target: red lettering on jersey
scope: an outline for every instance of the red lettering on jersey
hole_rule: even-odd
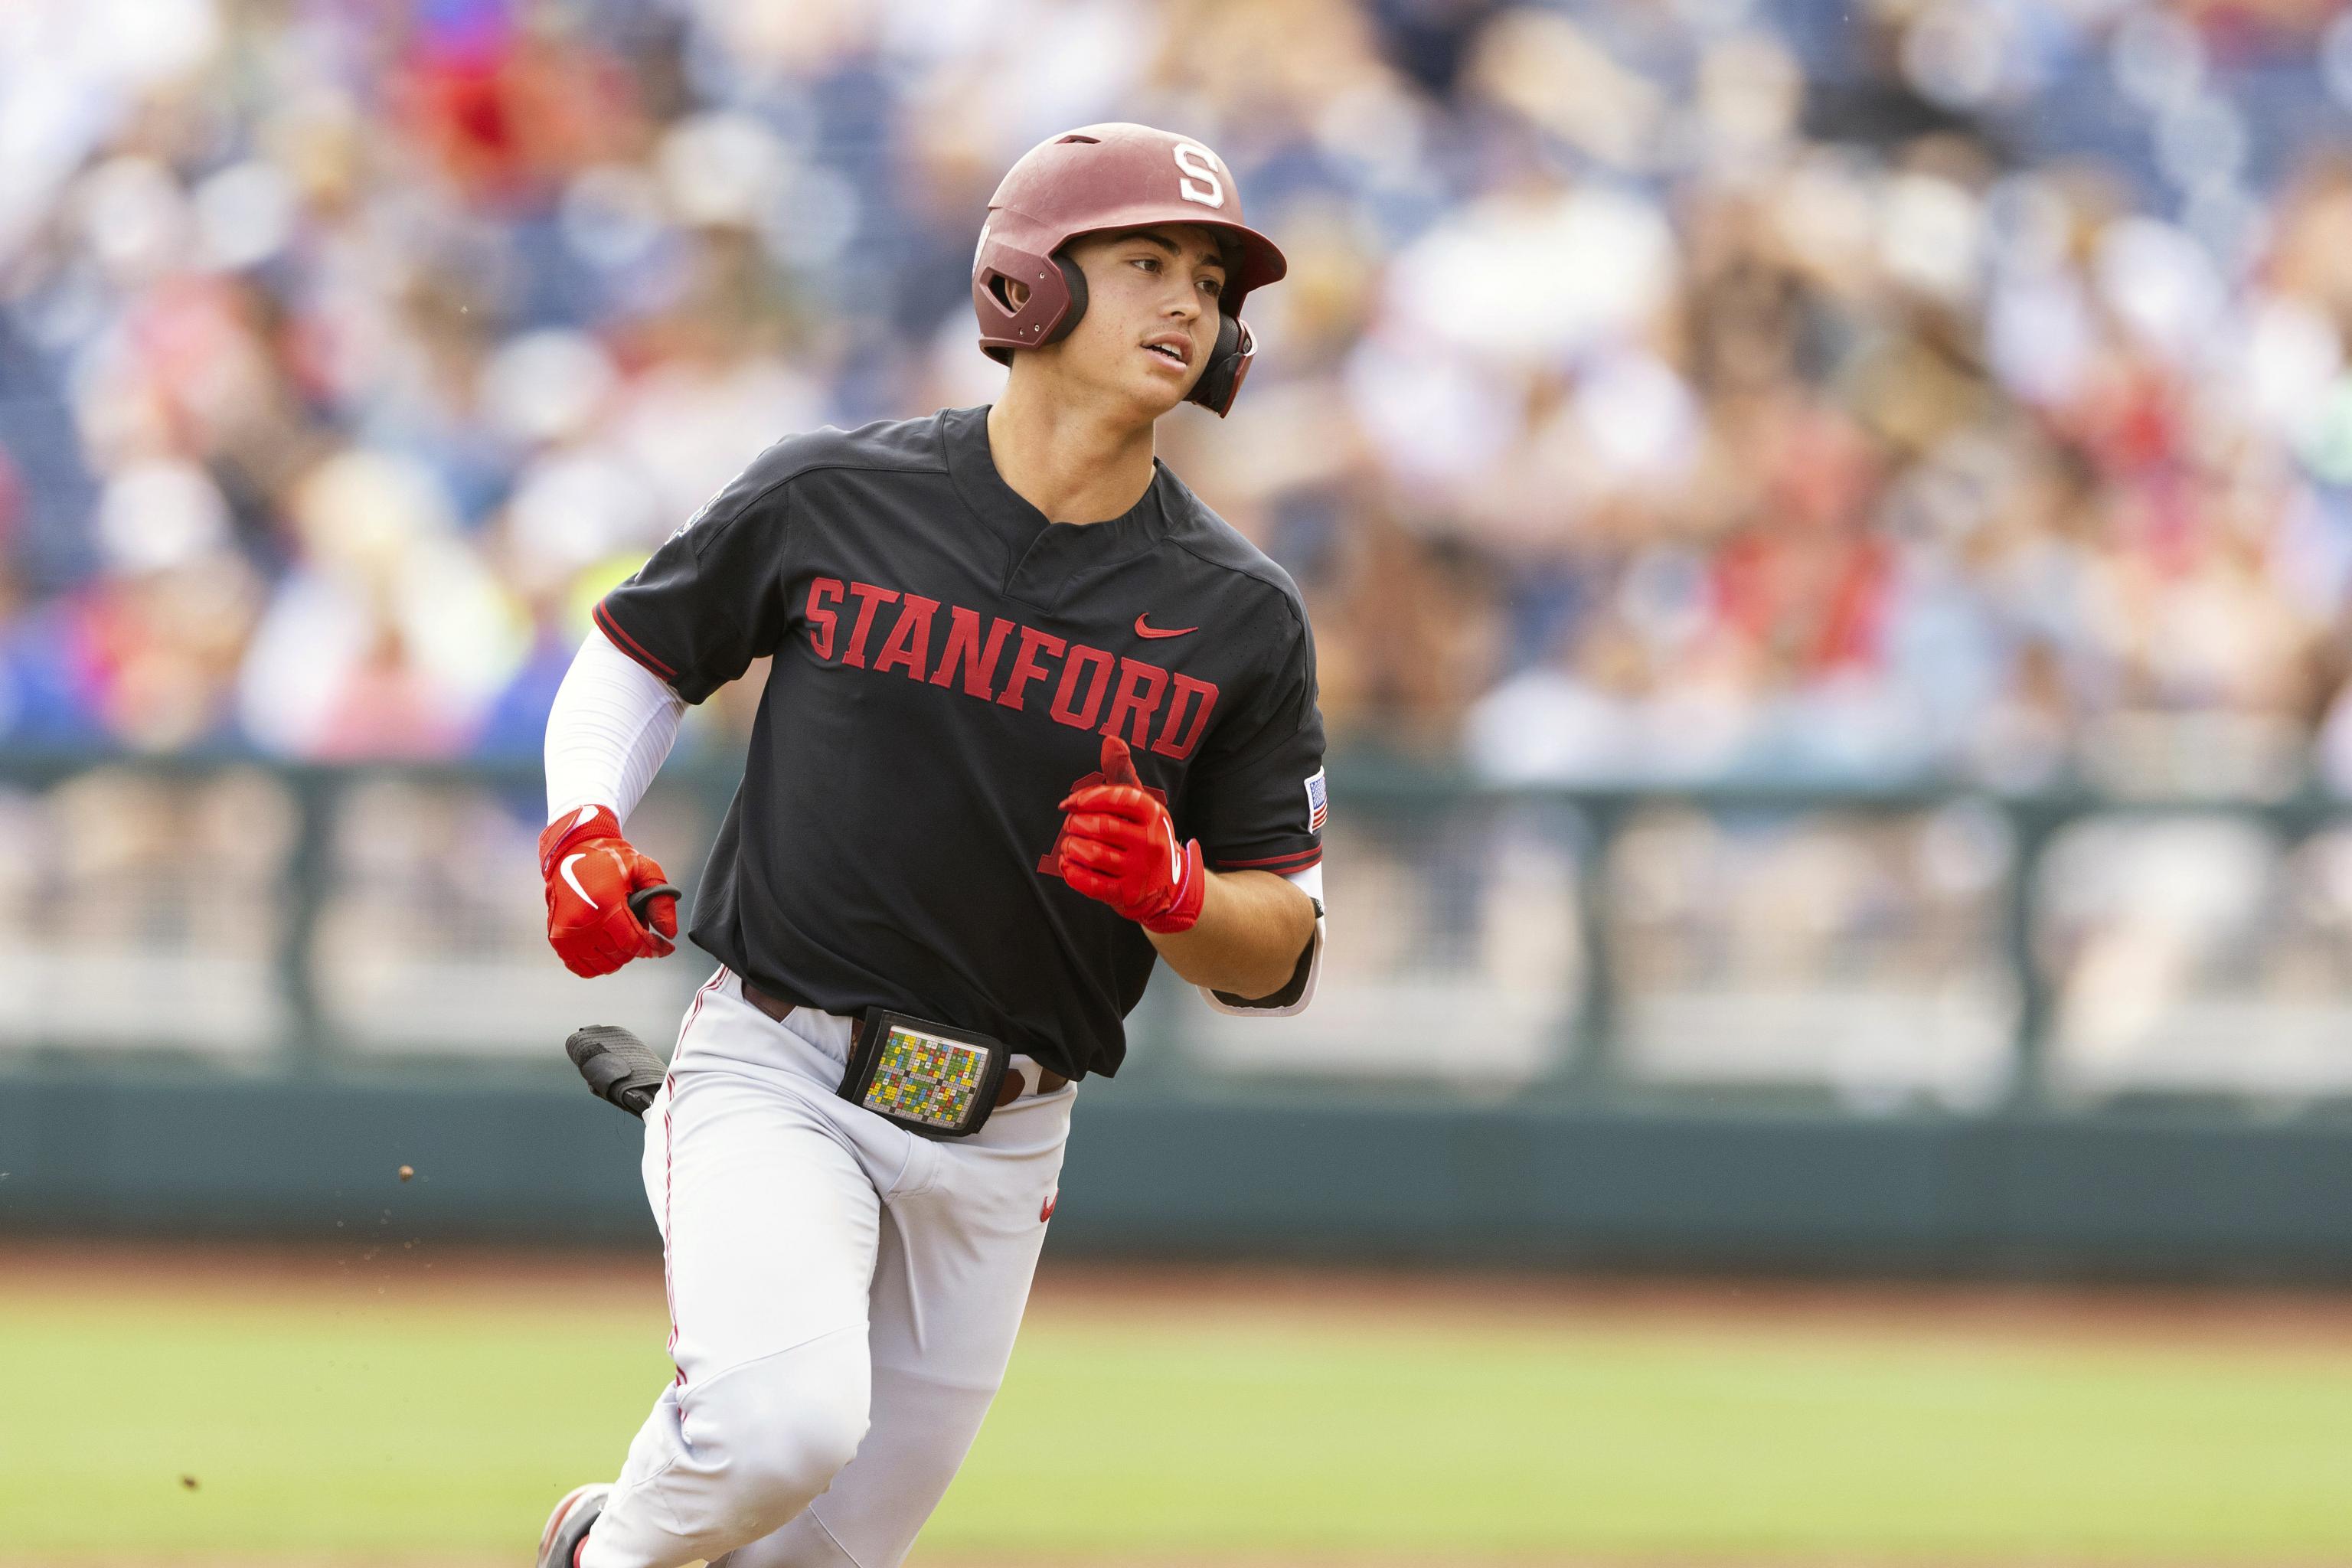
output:
[[[930,678],[930,684],[950,686],[958,659],[963,661],[962,689],[967,695],[985,700],[991,697],[996,663],[1013,623],[1002,618],[993,618],[983,649],[982,644],[977,613],[961,606],[950,606],[950,627],[939,667]]]
[[[871,668],[877,674],[901,670],[908,678],[991,701],[1001,658],[1016,628],[1021,636],[995,703],[1023,712],[1030,688],[1052,681],[1049,712],[1055,722],[1086,731],[1106,713],[1098,733],[1118,736],[1137,751],[1147,747],[1156,754],[1183,762],[1201,746],[1221,693],[1216,684],[994,616],[983,636],[980,613],[919,595],[834,577],[813,578],[803,609],[810,647],[820,660],[831,660],[836,652],[849,596],[858,601],[840,659],[853,668],[866,668],[868,646],[881,605],[900,605]],[[929,658],[933,620],[943,607],[950,619],[936,667]],[[1040,869],[1053,869],[1050,854]]]
[[[1119,660],[1119,680],[1101,734],[1122,736],[1133,749],[1141,750],[1148,745],[1150,718],[1158,708],[1168,681],[1168,672],[1158,666],[1122,657]]]
[[[1100,710],[1115,662],[1112,655],[1088,645],[1072,645],[1050,711],[1055,721],[1081,729],[1090,728]],[[1095,670],[1085,697],[1083,710],[1072,705],[1072,696],[1083,674],[1090,666]]]
[[[901,612],[872,668],[879,674],[896,668],[906,668],[909,679],[919,681],[925,678],[932,615],[939,606],[939,601],[910,593],[904,595]]]
[[[1187,758],[1200,742],[1220,691],[1213,683],[1204,682],[1179,672],[1172,676],[1174,689],[1166,720],[1151,748],[1154,752],[1180,760]],[[1192,723],[1181,742],[1171,744],[1171,740],[1186,715],[1188,698],[1198,698],[1198,704],[1190,716]]]
[[[861,582],[851,582],[850,590],[861,602],[844,663],[858,668],[866,668],[865,647],[876,611],[879,605],[897,601],[900,596],[898,591],[885,589]]]
[[[1042,648],[1049,657],[1060,655],[1065,646],[1064,639],[1023,626],[1018,649],[1003,689],[996,700],[1002,705],[1021,710],[1025,688],[1051,672],[1037,663],[1033,656]]]
[[[841,580],[820,576],[811,583],[805,613],[810,625],[809,637],[812,649],[819,659],[830,659],[834,652],[838,616],[826,604],[840,605],[845,599],[845,588]]]

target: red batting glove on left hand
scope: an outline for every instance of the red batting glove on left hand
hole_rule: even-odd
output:
[[[1125,742],[1113,735],[1103,742],[1101,771],[1106,782],[1079,789],[1059,803],[1066,820],[1056,847],[1062,876],[1069,886],[1153,931],[1171,934],[1190,930],[1200,918],[1205,896],[1205,869],[1199,840],[1180,844],[1167,806],[1142,786]]]
[[[617,818],[609,807],[597,806],[571,813],[547,826],[540,839],[540,863],[546,884],[549,942],[569,969],[583,978],[609,974],[635,958],[666,956],[674,952],[677,925],[677,899],[664,896],[648,902],[648,921],[641,921],[627,905],[632,892],[667,881],[658,864],[635,848],[621,835]]]

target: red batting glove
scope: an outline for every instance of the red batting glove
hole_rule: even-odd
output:
[[[1106,782],[1080,788],[1059,803],[1066,820],[1056,847],[1062,877],[1070,887],[1154,932],[1173,933],[1190,930],[1199,919],[1205,898],[1205,867],[1198,840],[1180,844],[1168,807],[1142,785],[1124,741],[1113,735],[1103,742],[1101,772]]]
[[[544,830],[539,841],[540,862],[546,884],[549,942],[569,970],[585,978],[611,973],[636,957],[664,957],[674,952],[677,927],[677,899],[665,896],[649,902],[650,924],[641,921],[627,905],[632,892],[667,880],[658,864],[635,848],[622,837],[616,815],[608,807],[593,805],[562,816]]]

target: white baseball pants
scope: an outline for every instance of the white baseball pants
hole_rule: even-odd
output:
[[[614,1495],[581,1556],[582,1568],[669,1568],[707,1558],[718,1568],[896,1568],[961,1466],[1005,1370],[1032,1280],[1060,1169],[1076,1086],[1013,1100],[970,1139],[934,1142],[910,1133],[837,1097],[848,1047],[847,1021],[803,1008],[781,1025],[743,1000],[740,979],[722,969],[698,994],[684,1024],[667,1082],[646,1114],[645,1186],[664,1237],[677,1381],[665,1390],[633,1443]]]

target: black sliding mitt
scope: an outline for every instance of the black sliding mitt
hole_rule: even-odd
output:
[[[566,1052],[594,1094],[641,1119],[667,1075],[667,1063],[629,1030],[616,1026],[593,1025],[575,1030],[565,1042]]]

